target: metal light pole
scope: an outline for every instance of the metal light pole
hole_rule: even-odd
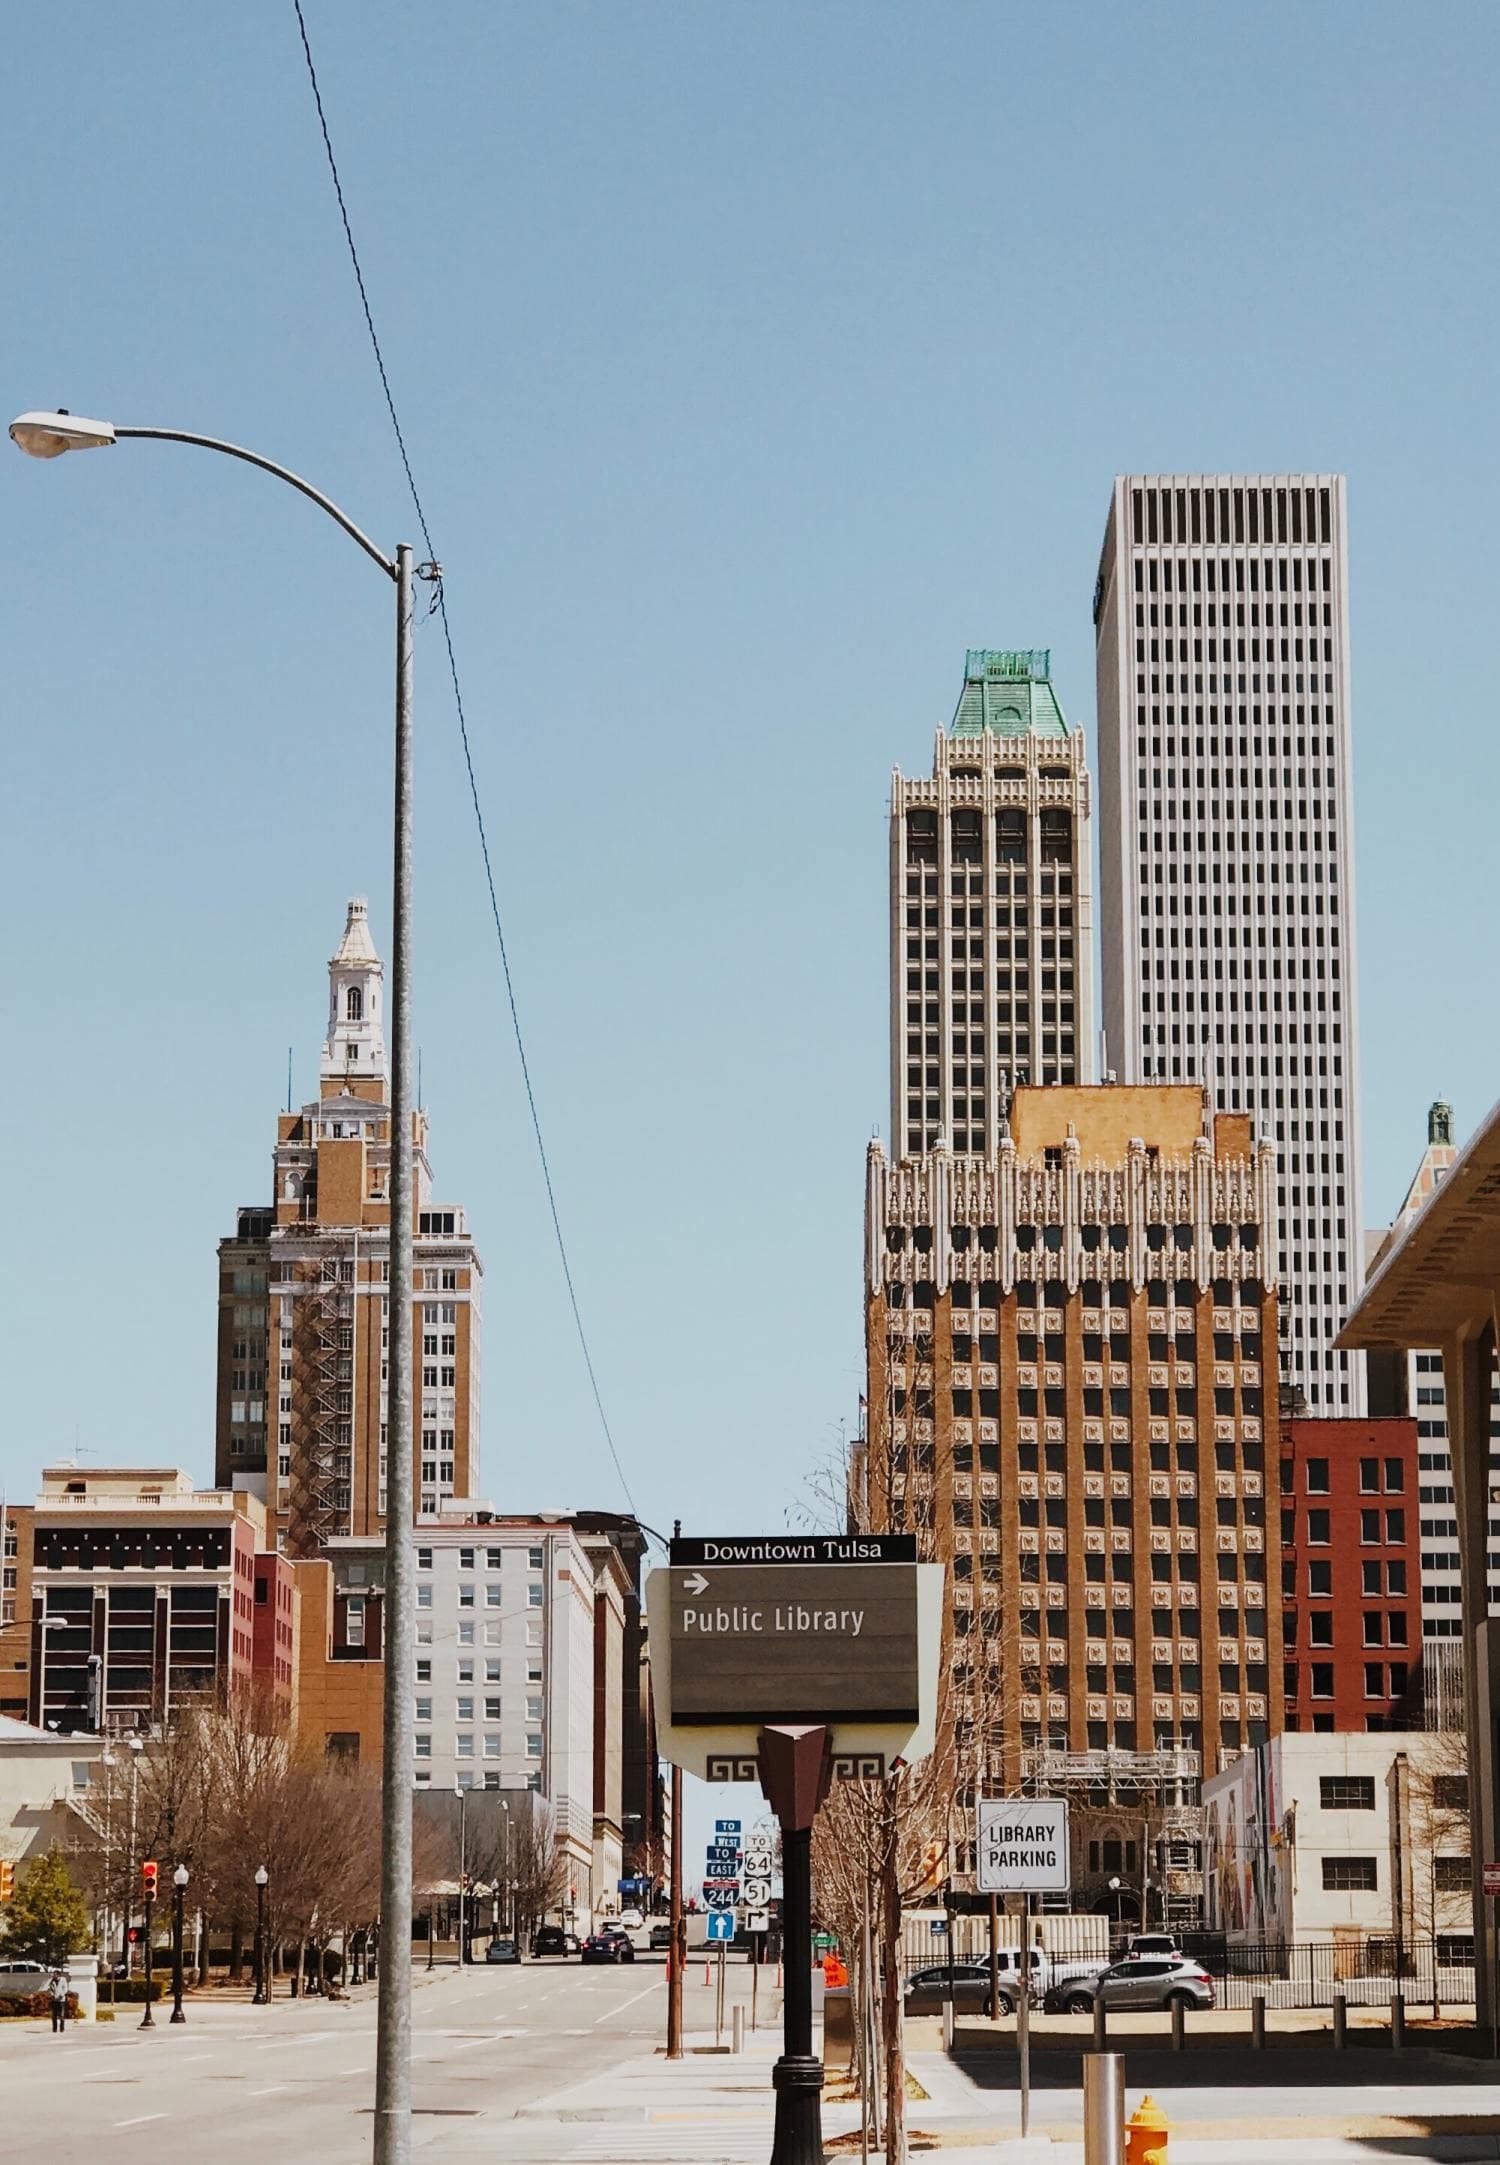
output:
[[[105,1791],[104,1866],[104,1911],[101,1926],[96,1918],[96,1936],[103,1944],[105,1968],[110,1989],[109,2004],[113,2005],[115,1997],[112,1972],[111,1935],[112,1928],[111,1881],[113,1801],[113,1770],[117,1762],[113,1753],[106,1749],[100,1756],[106,1770]]]
[[[129,1929],[131,1911],[129,1890],[138,1859],[136,1852],[136,1828],[140,1755],[144,1748],[143,1741],[135,1736],[126,1740],[131,1755],[130,1768],[131,1775],[128,1838],[128,1855],[124,1862],[125,1890],[124,1917],[122,1927],[122,1961],[128,1981],[131,1973]]]
[[[332,518],[393,582],[396,590],[391,1019],[391,1136],[385,1581],[381,1870],[381,1929],[391,1955],[379,1963],[373,2156],[376,2165],[409,2165],[411,2150],[411,1994],[413,1733],[409,1704],[408,1661],[416,1624],[411,1530],[413,1517],[412,1214],[413,1111],[410,1004],[411,968],[413,595],[412,549],[403,542],[390,558],[336,504],[293,471],[233,443],[180,430],[122,427],[61,413],[31,412],[11,423],[10,436],[27,455],[47,459],[128,439],[180,442],[216,452],[256,467],[296,489]],[[440,567],[427,563],[420,574],[430,582],[440,578]]]
[[[458,1962],[462,1967],[467,1960],[466,1863],[466,1810],[467,1792],[460,1780],[455,1776],[455,1790],[459,1803],[459,1864],[458,1887]]]
[[[152,1941],[155,1882],[153,1865],[152,1876],[146,1879],[144,1891],[144,2012],[140,2027],[150,2028],[155,2026],[152,2005],[153,1978],[152,1973]]]
[[[255,1987],[252,2004],[262,2006],[269,2003],[267,1971],[266,1910],[269,1875],[266,1866],[260,1865],[255,1874],[257,1901],[255,1976]]]
[[[173,1964],[173,2009],[170,2019],[171,2024],[182,2024],[185,2020],[183,2005],[183,1957],[185,1896],[190,1874],[186,1865],[179,1863],[173,1873],[174,1901],[172,1960]]]

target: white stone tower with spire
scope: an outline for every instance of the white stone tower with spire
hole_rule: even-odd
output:
[[[372,940],[365,897],[349,899],[346,926],[338,948],[329,963],[330,993],[328,1031],[320,1062],[320,1079],[324,1082],[348,1077],[387,1080],[386,1053],[383,1031],[383,966]]]

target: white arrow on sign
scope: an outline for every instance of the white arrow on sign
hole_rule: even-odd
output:
[[[687,1593],[696,1597],[708,1589],[709,1582],[699,1573],[695,1572],[684,1581],[684,1589]]]

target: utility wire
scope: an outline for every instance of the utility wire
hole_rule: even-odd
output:
[[[293,0],[302,46],[328,164],[369,339],[404,472],[434,577],[434,604],[442,629],[470,793],[516,1049],[550,1214],[571,1311],[595,1407],[614,1468],[633,1515],[640,1518],[607,1415],[583,1319],[565,1237],[526,1050],[498,898],[490,846],[480,796],[440,564],[396,406],[353,233],[317,75],[301,0]]]

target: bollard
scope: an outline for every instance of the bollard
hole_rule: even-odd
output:
[[[1147,2094],[1125,2127],[1125,2165],[1167,2165],[1169,2124],[1162,2108]]]
[[[1347,2012],[1345,1995],[1341,1992],[1335,1992],[1332,2000],[1333,2018],[1333,2046],[1336,2051],[1346,2049]]]
[[[1185,2005],[1181,1997],[1174,1997],[1171,2007],[1171,2046],[1174,2051],[1184,2050],[1185,2040]]]
[[[743,2003],[736,2003],[732,2010],[732,2049],[735,2054],[740,2054],[744,2051],[745,2009]]]
[[[944,2052],[951,2055],[954,2048],[955,2026],[955,2013],[953,2001],[944,1999],[942,2010],[942,2036]]]
[[[1084,2165],[1125,2165],[1124,2128],[1124,2068],[1121,2054],[1100,2052],[1083,2056]]]
[[[1096,1992],[1093,2007],[1093,2048],[1095,2052],[1104,2052],[1107,2044],[1107,2010],[1101,1993]]]
[[[1251,2009],[1251,2044],[1253,2049],[1264,2049],[1265,2041],[1265,2021],[1266,2005],[1264,1993],[1257,1992],[1252,1996]]]
[[[1393,2053],[1400,2053],[1405,2047],[1405,2002],[1403,1993],[1398,1989],[1391,1997],[1390,2047]]]

